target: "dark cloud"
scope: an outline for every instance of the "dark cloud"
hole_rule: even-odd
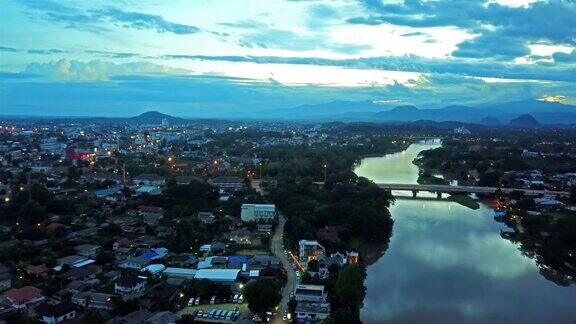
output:
[[[576,50],[574,50],[570,53],[562,53],[558,52],[553,54],[553,58],[555,62],[562,63],[576,63]],[[576,66],[575,66],[572,72],[576,74]]]
[[[48,55],[51,54],[56,54],[65,53],[65,51],[58,49],[29,49],[26,52],[29,54]]]
[[[117,52],[108,51],[94,50],[85,50],[84,53],[95,54],[103,57],[118,58],[130,58],[139,57],[140,55],[135,53]]]
[[[20,0],[21,3],[29,8],[42,12],[41,18],[63,24],[68,28],[98,32],[108,31],[106,28],[101,26],[102,23],[110,22],[122,27],[140,30],[153,30],[159,33],[190,34],[197,33],[201,31],[198,27],[190,25],[172,22],[165,20],[162,16],[136,12],[125,11],[111,7],[103,9],[85,11],[75,8],[66,6],[54,1],[48,0]],[[31,14],[32,18],[36,16]]]
[[[526,44],[521,39],[510,37],[501,37],[490,34],[483,35],[471,40],[465,41],[459,44],[457,50],[451,54],[456,57],[479,58],[487,58],[492,57],[508,59],[525,56],[530,54],[530,50]]]
[[[10,47],[0,46],[0,51],[15,53],[20,53],[24,52],[28,54],[44,55],[65,53],[68,52],[63,50],[57,49],[21,49]]]
[[[166,21],[162,16],[147,14],[136,12],[128,12],[113,8],[109,8],[102,10],[97,10],[93,11],[96,17],[105,20],[115,23],[120,26],[142,30],[154,30],[160,33],[189,34],[197,33],[201,31],[198,27],[194,26]]]
[[[0,46],[0,51],[7,52],[19,52],[20,50],[15,48],[3,46]]]
[[[570,0],[538,1],[526,7],[510,7],[486,1],[452,0],[427,1],[421,0],[406,0],[401,3],[385,3],[379,0],[360,0],[369,13],[365,16],[349,18],[348,23],[369,25],[390,24],[420,28],[431,27],[454,26],[482,36],[476,40],[464,42],[456,53],[457,56],[474,57],[488,57],[493,56],[499,59],[509,59],[520,56],[526,55],[526,43],[544,41],[554,44],[576,44],[576,1]]]

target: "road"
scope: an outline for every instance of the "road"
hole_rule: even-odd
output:
[[[288,304],[290,297],[290,293],[293,292],[298,282],[294,268],[289,261],[288,257],[284,252],[285,248],[283,238],[284,228],[286,221],[285,217],[280,213],[278,213],[278,224],[273,235],[270,244],[271,253],[279,259],[287,270],[287,281],[281,292],[282,297],[277,314],[270,322],[275,324],[284,323],[282,316],[284,312],[288,310]],[[265,195],[266,193],[261,186],[259,181],[252,181],[251,185],[256,191],[262,195]]]
[[[290,297],[290,293],[293,292],[298,281],[296,277],[295,271],[288,259],[288,256],[284,252],[283,236],[285,221],[286,223],[285,217],[279,213],[278,216],[278,225],[271,240],[271,250],[274,255],[279,258],[287,270],[287,281],[282,290],[282,298],[277,316],[272,321],[272,323],[283,323],[282,318],[281,319],[283,313],[288,310],[288,304]]]

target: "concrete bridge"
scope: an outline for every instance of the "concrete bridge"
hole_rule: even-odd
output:
[[[404,184],[382,183],[378,183],[377,185],[382,188],[387,190],[406,191],[412,191],[414,198],[419,191],[424,191],[435,192],[440,198],[442,193],[455,194],[466,194],[470,193],[485,194],[494,194],[497,190],[501,190],[504,193],[510,193],[514,191],[518,191],[522,192],[526,195],[535,196],[541,195],[568,196],[569,192],[559,191],[538,190],[526,189],[490,187],[468,186],[432,185],[434,184]]]

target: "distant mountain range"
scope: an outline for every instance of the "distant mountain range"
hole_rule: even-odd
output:
[[[524,115],[529,115],[538,122],[544,124],[576,124],[576,106],[566,105],[559,103],[534,100],[525,100],[503,103],[486,104],[477,106],[448,106],[436,109],[424,109],[413,106],[386,107],[370,101],[357,102],[337,101],[315,105],[306,105],[288,109],[274,111],[273,117],[291,119],[319,119],[349,121],[400,122],[412,122],[422,120],[441,122],[449,121],[490,125],[507,125],[512,120]]]
[[[513,119],[509,122],[510,127],[511,126],[519,127],[532,128],[537,127],[542,125],[531,115],[527,114],[526,114]]]
[[[175,117],[155,111],[149,111],[134,117],[128,118],[128,122],[132,123],[143,124],[148,124],[152,125],[157,124],[161,124],[165,120],[172,124],[175,123],[182,123],[186,121],[186,119]]]
[[[395,106],[368,101],[335,101],[314,105],[303,105],[292,108],[250,112],[225,114],[221,113],[213,115],[212,119],[249,120],[285,120],[315,122],[326,122],[330,121],[347,122],[404,123],[410,122],[455,123],[474,124],[488,126],[511,126],[534,127],[553,124],[576,125],[576,106],[536,100],[524,100],[502,103],[485,104],[476,106],[449,106],[433,109],[425,109],[409,105]],[[170,124],[184,124],[193,119],[175,117],[155,111],[149,111],[134,117],[125,118],[87,117],[41,117],[10,115],[0,116],[4,119],[9,120],[33,119],[40,120],[50,119],[54,120],[81,120],[101,123],[122,122],[137,124],[161,124],[163,120],[167,120]],[[203,117],[203,121],[211,117]],[[194,111],[188,112],[193,115]]]

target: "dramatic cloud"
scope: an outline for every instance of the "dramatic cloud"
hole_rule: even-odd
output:
[[[88,29],[94,31],[101,31],[106,29],[99,26],[108,22],[120,27],[131,28],[139,30],[153,30],[159,33],[192,34],[200,32],[199,28],[194,26],[167,21],[162,16],[130,11],[125,11],[115,8],[109,8],[94,10],[82,10],[68,6],[63,5],[53,1],[33,0],[26,0],[21,3],[32,9],[38,10],[44,14],[43,18],[56,22],[66,24],[68,28]]]
[[[117,64],[95,60],[87,63],[72,60],[72,61],[63,59],[56,62],[42,63],[31,63],[24,71],[24,73],[41,75],[51,80],[64,81],[109,81],[111,77],[119,75],[142,74],[188,74],[190,71],[168,67],[152,63],[138,62],[133,63]]]
[[[0,28],[0,62],[0,108],[29,106],[47,112],[62,108],[74,114],[111,107],[105,113],[122,114],[121,108],[131,112],[152,106],[183,115],[225,117],[232,112],[242,115],[242,111],[277,109],[336,100],[371,101],[394,104],[414,104],[432,108],[448,104],[464,104],[542,98],[562,98],[564,103],[576,104],[576,2],[572,0],[340,0],[288,1],[284,0],[184,1],[154,2],[146,1],[4,0],[0,12],[0,21],[11,28]]]
[[[114,23],[119,26],[143,30],[149,29],[154,30],[160,33],[189,34],[200,32],[200,28],[193,26],[166,21],[162,16],[139,13],[137,12],[126,12],[121,10],[110,8],[111,9],[99,10],[94,11],[95,15],[95,18],[109,21]]]
[[[576,82],[576,76],[574,72],[576,65],[560,65],[552,66],[548,64],[544,65],[511,65],[504,62],[492,61],[480,61],[465,59],[431,59],[415,56],[396,56],[368,57],[353,59],[328,59],[309,57],[288,57],[266,56],[259,57],[247,56],[214,56],[192,55],[169,55],[165,58],[216,61],[243,62],[252,62],[262,64],[295,64],[345,67],[363,69],[375,69],[395,71],[406,71],[424,73],[450,73],[471,76],[493,78],[505,78],[525,80],[562,81]],[[570,63],[569,57],[563,58],[566,63]]]

